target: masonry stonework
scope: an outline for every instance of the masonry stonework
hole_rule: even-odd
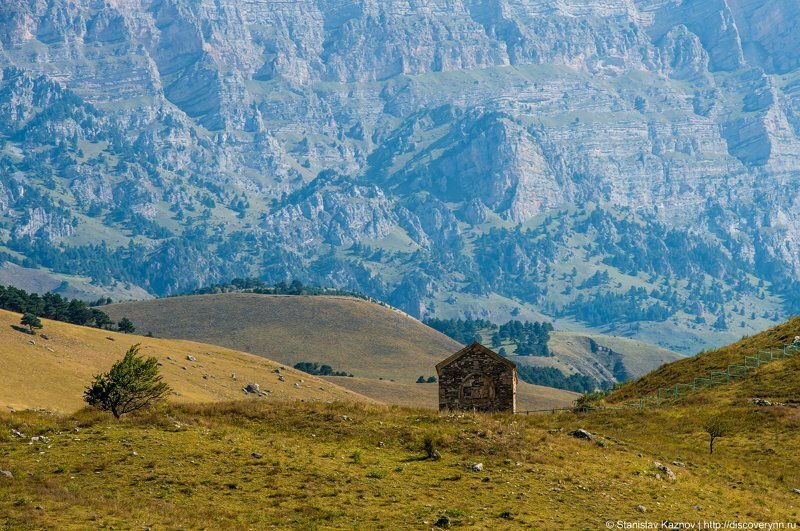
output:
[[[465,410],[487,412],[507,411],[515,412],[516,402],[517,371],[514,363],[500,356],[489,349],[477,343],[473,343],[440,363],[436,366],[439,384],[439,410]]]

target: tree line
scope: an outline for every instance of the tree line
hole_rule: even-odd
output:
[[[527,383],[572,391],[582,393],[589,393],[595,391],[598,386],[596,381],[591,377],[581,374],[576,373],[566,377],[561,370],[551,367],[537,367],[525,365],[519,365],[517,368],[519,378]]]
[[[353,374],[342,371],[334,371],[330,365],[317,363],[318,362],[300,362],[294,365],[294,368],[308,374],[322,376],[336,376],[353,377]]]

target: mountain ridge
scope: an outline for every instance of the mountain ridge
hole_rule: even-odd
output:
[[[311,283],[357,289],[417,316],[496,314],[498,322],[517,312],[563,319],[589,331],[626,335],[689,353],[760,330],[795,310],[800,242],[798,200],[800,101],[798,61],[789,52],[800,40],[791,22],[799,12],[792,2],[714,0],[703,4],[648,0],[623,3],[496,0],[430,1],[411,7],[402,2],[341,3],[319,0],[306,6],[265,0],[246,4],[174,1],[117,5],[16,0],[0,7],[0,118],[0,260],[91,278],[99,286],[125,282],[154,295],[176,294],[234,277],[258,276],[272,282],[298,276]],[[678,252],[658,249],[640,265],[642,233],[666,239]],[[572,284],[584,284],[598,271],[609,272],[609,282],[566,293]],[[586,315],[587,302],[607,309],[606,315]],[[678,298],[666,304],[658,294],[674,290]],[[586,225],[587,210],[605,218]],[[644,295],[628,294],[630,286],[645,289]],[[675,344],[676,330],[687,338]]]

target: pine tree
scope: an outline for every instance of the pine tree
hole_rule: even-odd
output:
[[[127,317],[123,317],[118,323],[118,330],[123,333],[129,334],[134,333],[136,329],[132,322]]]
[[[36,315],[29,313],[25,313],[21,320],[21,325],[28,326],[31,333],[33,333],[33,328],[39,329],[44,328],[40,320]]]

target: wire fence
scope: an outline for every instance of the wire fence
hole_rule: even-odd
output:
[[[800,344],[796,343],[784,345],[781,349],[769,350],[761,350],[751,356],[744,356],[742,364],[731,364],[724,370],[717,370],[709,371],[706,376],[695,377],[692,383],[678,383],[674,386],[668,387],[660,387],[654,395],[641,396],[638,401],[631,401],[623,403],[624,407],[634,408],[657,407],[667,402],[671,402],[695,390],[715,387],[726,384],[744,377],[754,370],[771,361],[789,358],[800,352]]]
[[[557,413],[564,411],[583,413],[600,410],[643,409],[647,407],[658,407],[666,403],[673,402],[682,396],[697,390],[711,388],[730,383],[746,376],[751,372],[772,361],[789,358],[800,353],[800,343],[793,343],[785,345],[780,349],[766,350],[760,350],[754,355],[744,356],[741,364],[731,364],[724,370],[711,370],[705,376],[695,377],[692,383],[679,383],[669,387],[659,387],[654,395],[641,396],[638,400],[625,402],[620,406],[590,406],[584,405],[565,408],[555,408],[518,411],[518,414]]]

